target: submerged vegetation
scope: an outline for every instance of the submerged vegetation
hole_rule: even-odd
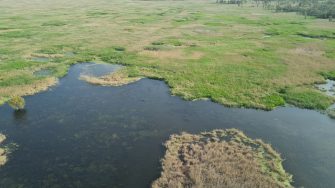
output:
[[[0,104],[9,100],[12,95],[23,96],[42,91],[57,83],[57,78],[64,76],[70,65],[79,62],[103,61],[108,63],[121,64],[127,66],[122,72],[99,78],[90,77],[85,79],[94,83],[108,85],[108,81],[114,83],[129,76],[128,81],[144,77],[164,80],[170,86],[172,94],[177,95],[189,100],[207,98],[224,105],[253,108],[270,109],[289,103],[303,107],[323,110],[332,101],[312,87],[316,83],[322,82],[327,78],[333,78],[332,74],[335,70],[335,54],[334,23],[317,19],[303,19],[302,15],[270,11],[249,3],[239,7],[235,5],[219,5],[206,1],[136,1],[97,1],[79,0],[71,2],[62,0],[57,2],[51,1],[32,0],[37,3],[21,1],[15,3],[7,1],[2,2],[4,8],[0,8],[0,86]],[[46,75],[33,74],[41,70],[50,70]],[[314,98],[307,102],[306,95]],[[290,88],[284,95],[280,91]],[[65,6],[72,10],[61,9]],[[88,4],[93,6],[78,6]]]
[[[183,133],[180,135],[172,135],[169,140],[165,143],[166,149],[166,153],[162,163],[163,170],[160,178],[155,181],[152,185],[153,188],[173,188],[194,187],[201,188],[209,187],[213,188],[226,187],[291,187],[292,176],[285,172],[282,165],[282,160],[279,154],[273,150],[271,146],[259,140],[250,139],[241,132],[235,129],[230,129],[226,130],[216,130],[209,132],[204,132],[197,135]]]

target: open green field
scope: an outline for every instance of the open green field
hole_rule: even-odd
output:
[[[241,7],[234,5],[219,5],[212,1],[163,1],[79,0],[71,1],[61,0],[57,1],[47,0],[0,0],[0,103],[4,102],[14,95],[29,95],[45,89],[57,83],[57,78],[65,75],[70,65],[78,62],[101,61],[126,65],[126,71],[130,77],[147,77],[165,80],[174,94],[190,100],[208,98],[216,102],[229,106],[269,109],[289,103],[306,108],[324,110],[334,102],[334,98],[328,97],[313,87],[315,83],[325,82],[325,78],[334,78],[335,66],[335,22],[310,18],[305,20],[303,16],[292,13],[274,13],[248,4]]]

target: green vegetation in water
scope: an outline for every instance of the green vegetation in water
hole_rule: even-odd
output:
[[[285,171],[282,165],[282,160],[280,156],[270,145],[266,144],[260,140],[254,140],[244,135],[242,132],[235,129],[229,129],[225,130],[216,130],[209,132],[204,132],[197,135],[183,133],[180,135],[172,135],[169,140],[165,143],[166,153],[162,162],[162,168],[161,177],[152,183],[152,188],[169,187],[173,188],[192,187],[210,187],[214,188],[225,187],[291,187],[292,176]]]
[[[335,80],[335,71],[329,71],[331,72],[325,72],[321,74],[327,79],[334,80]]]
[[[6,136],[0,133],[0,167],[6,163],[7,161],[6,151],[5,148],[2,147],[2,144],[6,138]]]
[[[25,101],[24,98],[23,98],[19,96],[15,96],[13,97],[8,101],[8,105],[14,109],[15,110],[20,110],[24,109],[25,105]]]
[[[263,100],[266,105],[270,110],[278,106],[282,106],[285,105],[285,99],[281,96],[277,94],[272,94],[274,95],[269,95],[263,98]]]
[[[291,88],[293,89],[288,89],[284,91],[283,95],[284,97],[287,102],[296,106],[304,108],[311,109],[325,110],[335,102],[335,98],[325,95],[321,92],[314,89],[302,88]]]
[[[6,140],[6,136],[4,134],[0,133],[0,167],[6,164],[7,163],[9,154],[16,150],[18,146],[16,143],[14,143],[4,144],[5,140]]]

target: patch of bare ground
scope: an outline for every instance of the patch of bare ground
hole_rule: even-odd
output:
[[[183,133],[180,135],[172,135],[169,140],[165,143],[166,151],[165,157],[162,161],[162,166],[163,170],[160,178],[153,182],[152,188],[221,188],[226,187],[230,188],[263,187],[291,187],[292,176],[284,171],[282,164],[282,160],[280,156],[270,145],[266,144],[260,140],[254,140],[245,136],[242,132],[235,129],[228,129],[226,130],[216,130],[209,132],[203,132],[198,135]]]
[[[91,84],[106,86],[120,86],[125,85],[130,83],[135,82],[141,79],[141,77],[129,77],[129,76],[126,71],[122,70],[118,70],[118,71],[111,73],[111,74],[99,77],[92,76],[88,75],[82,75],[81,74],[80,79],[85,81]]]

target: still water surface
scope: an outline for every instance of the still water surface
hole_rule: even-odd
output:
[[[0,131],[7,135],[7,143],[14,142],[19,145],[18,149],[11,154],[8,163],[0,169],[0,187],[17,187],[38,188],[42,187],[63,188],[71,187],[108,188],[117,187],[136,188],[149,187],[151,182],[159,176],[160,170],[159,160],[164,156],[164,149],[162,144],[171,134],[185,131],[193,133],[220,128],[237,128],[243,131],[252,138],[260,138],[269,143],[282,154],[285,159],[284,166],[286,170],[294,175],[295,185],[314,188],[323,187],[333,187],[335,183],[335,121],[318,112],[290,107],[279,108],[271,112],[249,109],[228,108],[208,101],[189,102],[170,95],[169,89],[163,82],[147,79],[143,79],[135,83],[120,87],[104,87],[91,85],[78,79],[81,73],[97,75],[101,75],[120,67],[117,66],[105,67],[89,64],[77,64],[72,67],[68,75],[60,80],[60,84],[45,92],[32,96],[26,97],[26,111],[15,112],[7,106],[0,107]]]

